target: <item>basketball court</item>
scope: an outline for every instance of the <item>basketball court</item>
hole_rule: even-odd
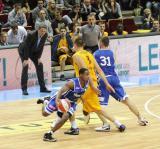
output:
[[[92,114],[91,116],[90,125],[85,125],[83,121],[83,116],[81,110],[81,104],[79,104],[78,109],[76,113],[76,120],[80,129],[80,135],[76,136],[72,136],[64,135],[64,131],[70,128],[70,124],[67,122],[64,127],[54,134],[58,141],[59,142],[42,142],[43,134],[49,130],[51,124],[55,117],[55,114],[53,114],[47,118],[41,117],[41,106],[36,104],[36,99],[41,96],[45,96],[48,94],[39,94],[39,87],[29,88],[30,97],[26,97],[22,96],[20,90],[2,91],[0,93],[1,100],[0,107],[1,111],[0,115],[1,119],[0,126],[0,149],[21,149],[19,148],[28,149],[51,149],[55,148],[62,149],[102,149],[106,148],[119,149],[137,149],[141,148],[146,149],[160,149],[160,143],[159,141],[160,133],[159,134],[160,129],[159,125],[160,119],[160,114],[159,110],[160,104],[159,97],[160,99],[160,85],[158,85],[160,82],[160,78],[157,74],[156,76],[149,76],[126,78],[121,78],[122,83],[125,87],[128,94],[131,99],[135,102],[142,113],[149,122],[149,125],[145,127],[138,125],[136,117],[123,105],[110,98],[110,103],[107,110],[111,113],[124,124],[125,124],[127,128],[125,132],[121,133],[116,129],[114,125],[109,122],[111,125],[111,132],[95,132],[94,128],[102,125],[96,115]],[[58,82],[53,84],[52,91],[55,92],[63,85],[63,82]]]

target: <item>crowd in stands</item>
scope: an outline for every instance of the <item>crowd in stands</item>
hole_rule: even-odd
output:
[[[35,1],[31,0],[0,0],[0,46],[4,46],[12,44],[20,44],[27,35],[27,31],[38,29],[39,24],[43,23],[47,26],[48,40],[51,44],[52,61],[58,62],[61,67],[61,72],[60,79],[65,81],[65,77],[63,72],[66,64],[71,63],[71,58],[70,51],[73,47],[73,42],[76,37],[82,36],[85,44],[85,49],[91,51],[92,53],[98,49],[98,41],[100,37],[105,36],[113,36],[122,35],[124,36],[132,33],[132,31],[139,29],[146,29],[152,32],[159,32],[160,0],[39,0]],[[132,10],[133,13],[131,18],[127,18],[122,15],[124,10]],[[136,24],[137,19],[139,18],[140,24]]]

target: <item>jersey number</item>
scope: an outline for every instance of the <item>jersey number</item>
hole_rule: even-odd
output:
[[[111,66],[111,62],[110,57],[101,56],[101,58],[100,56],[101,61],[100,65],[103,66]]]

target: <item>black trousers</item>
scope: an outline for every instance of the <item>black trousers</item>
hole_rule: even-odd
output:
[[[34,58],[34,56],[29,58],[31,59],[32,63],[33,62],[35,66],[38,79],[39,85],[40,85],[40,89],[42,90],[46,88],[45,86],[44,77],[43,69],[43,65],[42,63],[38,64],[38,58]],[[22,90],[26,90],[27,89],[28,75],[28,68],[29,66],[27,65],[23,67],[22,67],[21,82],[21,86]],[[22,55],[19,51],[19,54],[23,65],[24,60],[23,55],[23,53]]]
[[[99,49],[98,45],[94,46],[85,46],[84,49],[92,53],[92,54],[97,50]]]

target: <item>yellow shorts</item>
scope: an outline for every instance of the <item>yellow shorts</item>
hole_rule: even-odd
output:
[[[67,59],[68,55],[66,54],[62,54],[64,55],[59,56],[59,64],[65,59]]]
[[[87,112],[91,112],[100,111],[101,109],[101,108],[98,96],[92,89],[90,86],[89,86],[84,95],[82,96],[83,110]]]

